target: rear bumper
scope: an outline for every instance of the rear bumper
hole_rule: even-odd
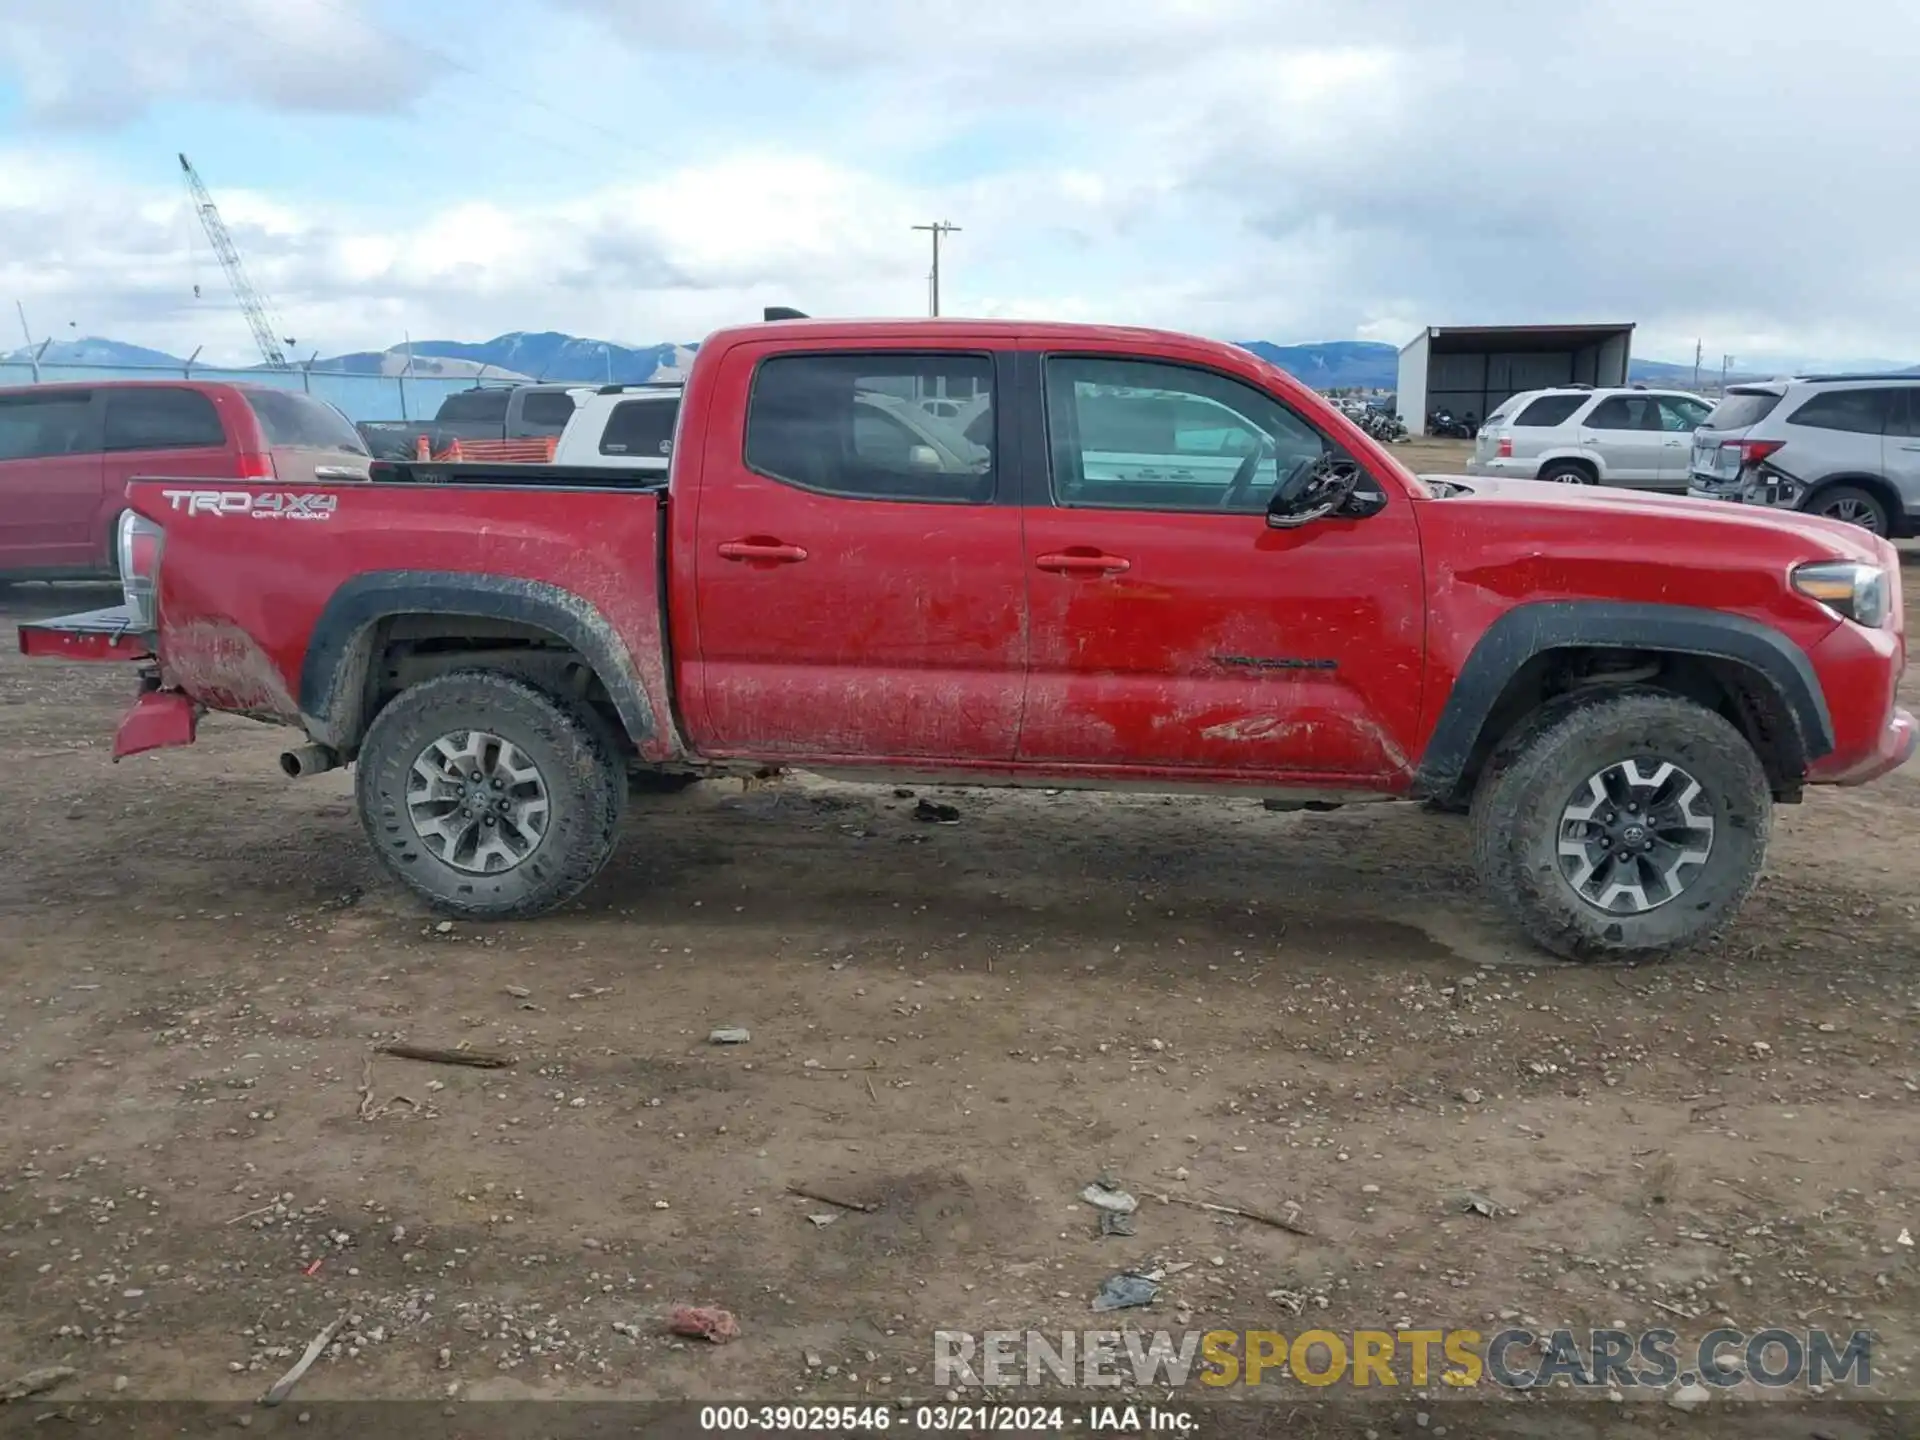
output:
[[[153,750],[195,743],[200,707],[179,691],[151,690],[142,694],[117,728],[113,744],[114,761]]]
[[[153,657],[152,637],[135,629],[126,606],[117,606],[26,623],[17,627],[20,653],[33,658],[55,658],[86,661],[120,661],[149,659]]]

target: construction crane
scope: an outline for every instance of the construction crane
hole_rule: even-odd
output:
[[[279,337],[270,321],[266,297],[252,284],[245,271],[241,258],[208,190],[186,156],[182,152],[178,157],[192,201],[209,241],[217,255],[249,325],[256,343],[268,367],[278,369],[290,369]]]

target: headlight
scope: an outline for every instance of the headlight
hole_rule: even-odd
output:
[[[1868,628],[1878,628],[1886,623],[1890,614],[1888,575],[1881,567],[1857,562],[1834,561],[1803,565],[1795,569],[1792,576],[1793,588],[1842,617]]]

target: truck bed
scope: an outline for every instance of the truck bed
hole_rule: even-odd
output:
[[[429,485],[502,486],[665,491],[668,477],[661,471],[611,467],[495,462],[463,462],[378,460],[371,466],[371,479],[377,483]]]

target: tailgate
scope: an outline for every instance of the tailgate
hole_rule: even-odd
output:
[[[147,659],[153,657],[152,636],[135,630],[128,608],[122,605],[24,623],[17,628],[21,653],[31,657],[98,661]]]

